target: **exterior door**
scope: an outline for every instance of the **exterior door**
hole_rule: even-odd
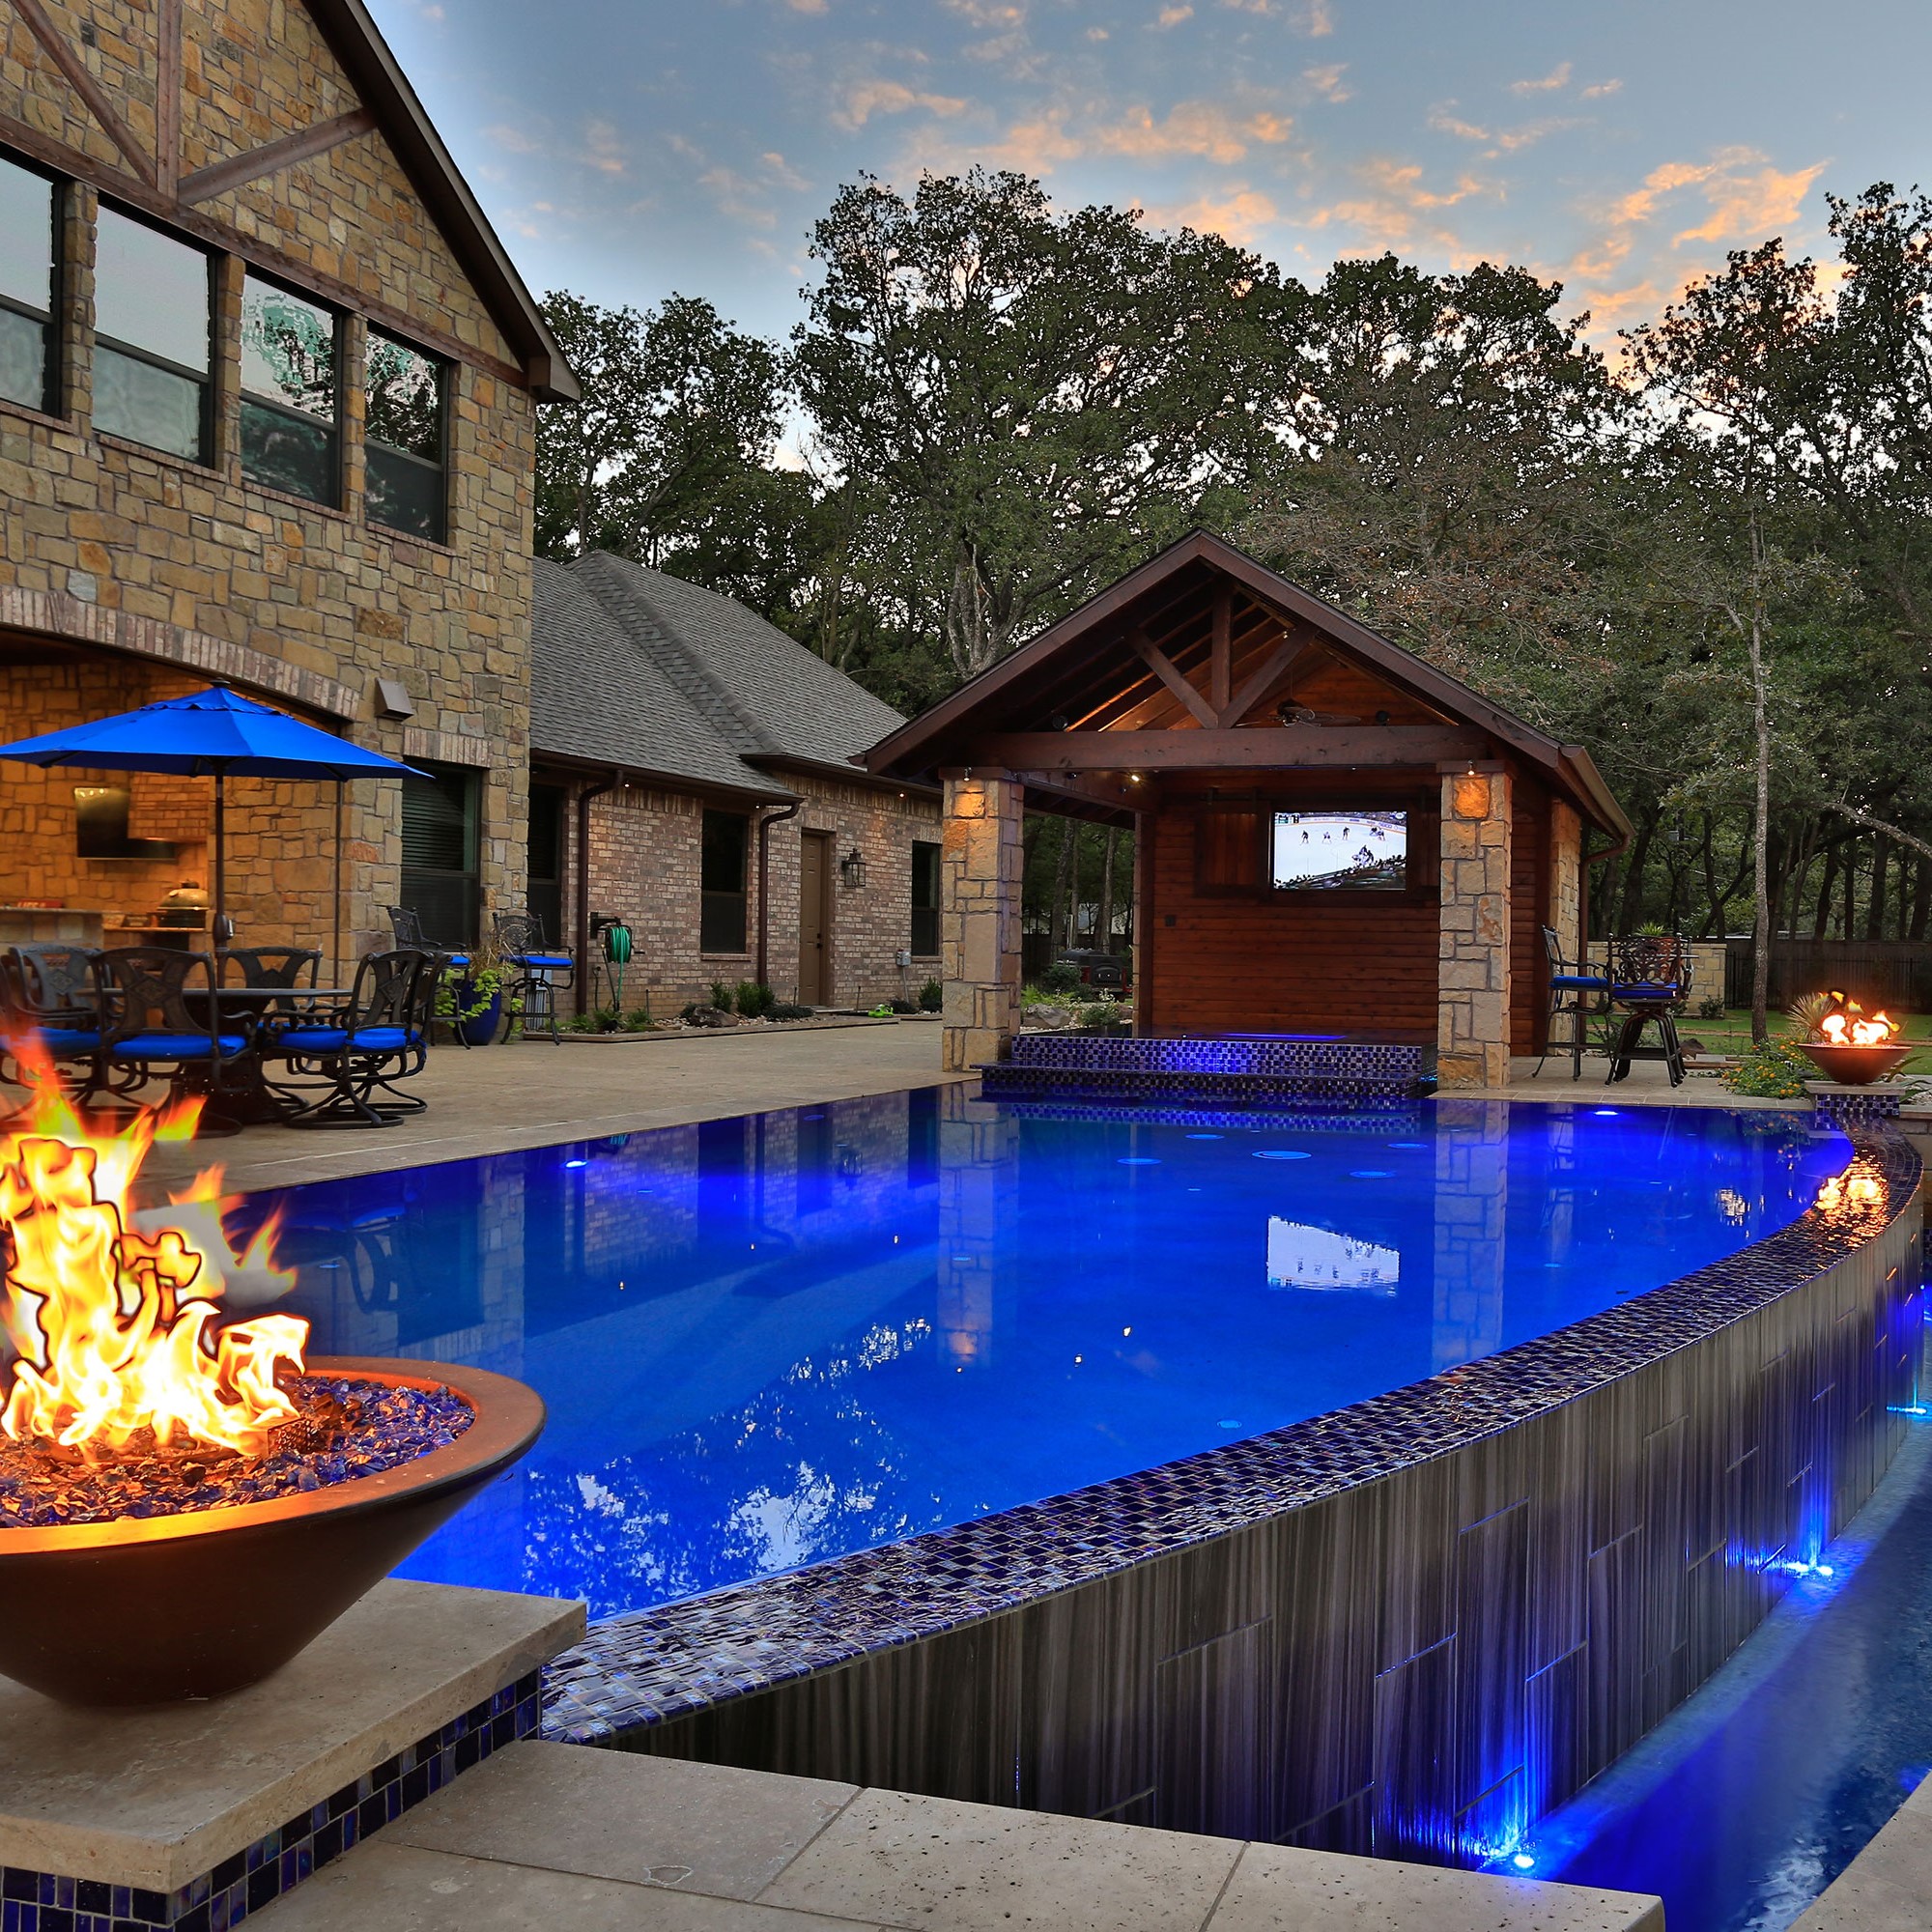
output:
[[[806,832],[802,837],[799,939],[799,1003],[810,1006],[827,1005],[832,997],[832,898],[831,895],[832,838],[830,834]]]

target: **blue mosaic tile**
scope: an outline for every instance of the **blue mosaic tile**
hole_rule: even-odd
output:
[[[1186,1039],[1036,1033],[1013,1039],[1008,1059],[981,1065],[982,1096],[990,1099],[1073,1097],[1152,1100],[1196,1095],[1230,1103],[1360,1098],[1367,1101],[1412,1099],[1433,1085],[1435,1054],[1431,1047],[1368,1041],[1217,1038]]]
[[[451,1777],[511,1740],[534,1735],[540,1724],[541,1677],[531,1671],[364,1775],[169,1894],[22,1868],[0,1866],[0,1932],[226,1932],[440,1787]]]
[[[1687,1276],[1556,1331],[1370,1400],[1277,1431],[1065,1494],[786,1574],[602,1621],[544,1672],[544,1737],[592,1744],[942,1633],[1320,1500],[1463,1446],[1565,1403],[1704,1338],[1823,1272],[1883,1233],[1911,1204],[1921,1176],[1918,1154],[1895,1132],[1857,1129],[1846,1187],[1767,1238]]]

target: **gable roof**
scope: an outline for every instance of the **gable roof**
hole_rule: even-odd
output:
[[[531,392],[544,401],[578,401],[582,392],[558,343],[361,0],[304,0],[305,6],[497,323],[517,355]]]
[[[865,762],[876,774],[910,778],[960,760],[960,750],[980,733],[1015,728],[1018,714],[1040,713],[1033,728],[1046,728],[1046,707],[1078,677],[1104,675],[1115,660],[1130,656],[1127,629],[1173,595],[1179,580],[1216,578],[1229,581],[1290,631],[1305,625],[1336,656],[1352,661],[1433,715],[1483,732],[1540,772],[1592,822],[1620,838],[1630,837],[1631,825],[1585,748],[1561,743],[1416,655],[1378,634],[1214,534],[1199,529],[1180,539],[871,748]]]
[[[605,553],[593,553],[569,564],[536,559],[533,625],[531,742],[533,751],[778,802],[798,796],[782,778],[786,770],[816,770],[863,785],[868,777],[854,761],[880,735],[905,723],[899,714],[736,600]]]

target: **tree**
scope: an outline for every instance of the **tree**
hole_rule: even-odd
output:
[[[1137,213],[1090,207],[1056,215],[1037,181],[977,170],[963,177],[923,177],[910,201],[871,178],[842,188],[812,237],[824,273],[794,340],[794,377],[822,446],[842,477],[888,493],[895,507],[894,534],[902,584],[943,640],[954,674],[963,679],[1185,528],[1215,491],[1245,481],[1270,433],[1290,294],[1273,269],[1215,237],[1150,235]]]

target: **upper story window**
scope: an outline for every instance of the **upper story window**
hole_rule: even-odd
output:
[[[208,461],[211,417],[212,265],[207,253],[103,205],[96,227],[94,422],[96,429],[195,462]]]
[[[445,441],[446,363],[387,335],[371,329],[368,337],[365,418],[365,511],[368,522],[440,543],[446,533]]]
[[[241,433],[243,475],[247,481],[329,506],[340,502],[339,457],[339,329],[334,313],[251,272],[243,280],[241,366]]]
[[[52,412],[56,406],[55,300],[59,191],[54,181],[0,156],[0,397],[35,409]]]
[[[909,951],[917,956],[936,955],[940,951],[941,875],[942,845],[935,841],[914,840],[911,845],[911,873]]]

